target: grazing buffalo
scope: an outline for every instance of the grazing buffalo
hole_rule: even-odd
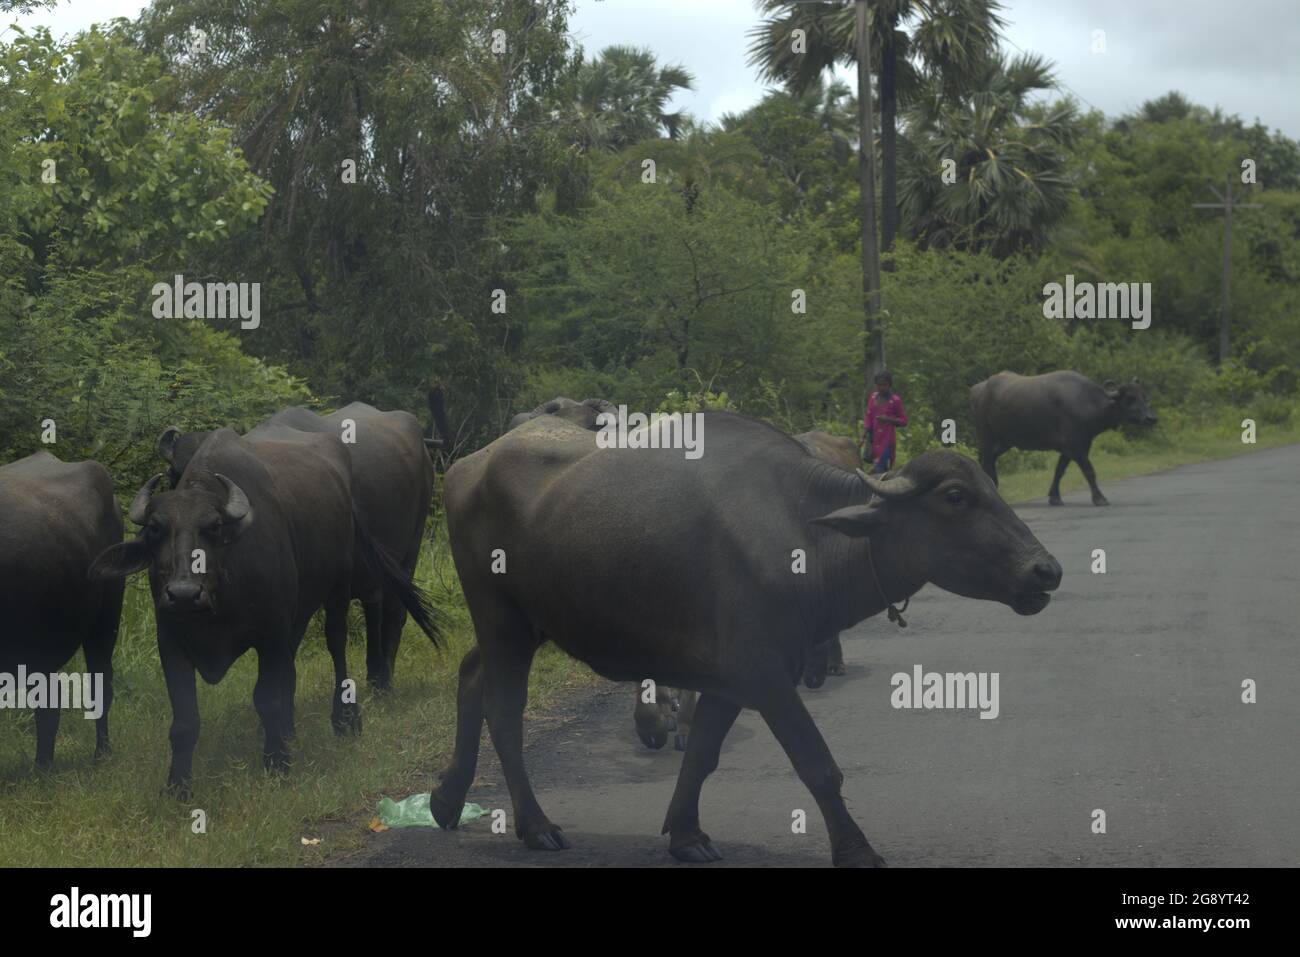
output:
[[[843,470],[854,472],[862,466],[860,447],[852,439],[842,436],[832,435],[823,431],[814,430],[794,436],[811,454]]]
[[[1158,420],[1149,407],[1137,377],[1120,387],[1108,379],[1102,387],[1074,371],[1059,371],[1028,377],[1003,371],[975,385],[969,391],[982,468],[997,484],[996,459],[1011,447],[1027,450],[1053,450],[1060,453],[1049,493],[1049,504],[1061,505],[1059,484],[1071,460],[1077,462],[1091,489],[1093,505],[1101,506],[1109,504],[1096,482],[1095,472],[1088,456],[1092,440],[1103,431],[1122,425],[1151,426]]]
[[[594,434],[548,415],[523,425],[449,468],[444,488],[451,547],[478,639],[461,666],[454,756],[430,799],[433,816],[443,828],[456,826],[476,769],[482,722],[487,721],[512,799],[516,832],[529,848],[556,850],[569,846],[561,830],[542,812],[524,768],[522,721],[531,661],[546,639],[613,681],[653,681],[701,692],[687,748],[664,826],[674,858],[703,863],[720,857],[699,825],[698,800],[704,779],[717,765],[720,746],[742,707],[759,710],[823,812],[837,865],[882,865],[839,795],[842,776],[795,687],[814,644],[911,596],[927,582],[968,597],[1000,601],[1024,616],[1042,611],[1062,572],[973,461],[948,451],[926,453],[886,480],[843,471],[810,455],[802,444],[764,423],[724,412],[703,413],[703,456],[688,460],[681,449],[598,448]],[[795,550],[807,557],[796,574]]]
[[[602,399],[589,399],[579,402],[563,397],[557,397],[528,412],[519,413],[511,419],[506,431],[511,431],[526,422],[541,416],[553,416],[573,423],[589,431],[598,431],[597,416],[603,413],[617,414],[617,408],[611,403]]]
[[[93,571],[101,577],[120,577],[148,568],[155,609],[160,656],[173,712],[169,789],[187,794],[199,724],[194,671],[215,685],[242,654],[251,648],[258,654],[258,676],[253,698],[265,732],[263,759],[268,768],[286,769],[290,761],[286,741],[294,732],[295,656],[313,613],[324,607],[326,640],[336,673],[330,720],[336,732],[360,731],[360,715],[346,667],[347,611],[355,563],[364,563],[373,580],[397,595],[422,629],[437,642],[431,608],[396,559],[375,543],[353,502],[351,462],[345,445],[337,436],[309,433],[283,426],[264,426],[255,437],[218,429],[192,454],[174,490],[153,494],[163,474],[152,477],[139,491],[128,509],[131,521],[142,528],[137,538],[108,549],[95,561]]]
[[[117,636],[125,583],[91,581],[87,572],[98,553],[123,540],[123,526],[110,475],[94,460],[67,464],[44,450],[0,468],[0,673],[14,677],[21,665],[28,675],[55,675],[82,647],[90,675],[102,675],[102,692],[97,707],[95,756],[100,756],[109,750],[108,716],[113,694],[112,658]],[[52,764],[61,711],[49,701],[36,711],[36,766],[46,769]]]
[[[351,459],[352,493],[360,517],[376,542],[396,559],[407,580],[412,576],[417,565],[433,489],[433,468],[426,449],[433,440],[424,437],[418,419],[405,411],[381,411],[365,403],[354,402],[324,417],[306,408],[294,407],[278,412],[247,434],[252,439],[285,427],[342,437]],[[407,612],[397,591],[386,589],[363,562],[354,565],[351,596],[362,603],[366,624],[368,681],[379,691],[390,689]],[[198,448],[212,432],[182,433],[174,427],[166,429],[159,440],[160,453],[169,464],[169,474],[173,488]],[[432,390],[428,401],[438,430],[445,438],[448,434],[439,390]]]

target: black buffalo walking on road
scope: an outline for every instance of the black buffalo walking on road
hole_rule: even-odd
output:
[[[94,581],[87,575],[96,554],[122,541],[123,528],[109,473],[96,461],[66,463],[44,450],[0,468],[0,673],[13,675],[23,665],[29,675],[57,673],[82,647],[90,674],[102,676],[102,694],[96,726],[96,757],[109,750],[109,713],[113,691],[112,655],[116,644],[125,583]],[[47,769],[52,763],[61,709],[47,706],[36,709],[36,766]]]
[[[340,438],[281,426],[260,428],[256,438],[224,429],[212,433],[190,457],[175,490],[152,494],[163,476],[154,476],[135,496],[128,515],[142,530],[137,538],[109,549],[96,560],[94,570],[101,577],[120,577],[148,568],[155,607],[159,652],[173,712],[169,788],[187,794],[200,723],[194,673],[215,685],[244,652],[255,649],[259,658],[254,703],[264,729],[263,761],[268,768],[287,769],[289,762],[287,742],[294,732],[295,655],[314,612],[324,607],[326,641],[336,674],[330,719],[336,732],[360,731],[360,711],[349,689],[346,659],[347,614],[354,563],[365,563],[374,579],[396,594],[430,638],[436,635],[426,600],[394,558],[376,545],[354,507],[350,458]]]
[[[1071,460],[1078,464],[1090,487],[1094,506],[1108,504],[1097,483],[1095,472],[1088,456],[1093,439],[1103,431],[1122,425],[1151,426],[1157,422],[1137,377],[1120,387],[1110,380],[1100,386],[1075,371],[1058,371],[1029,377],[1003,371],[975,385],[969,392],[982,469],[997,483],[996,460],[1004,452],[1014,448],[1026,450],[1050,450],[1060,452],[1049,494],[1049,504],[1061,505],[1060,482]]]
[[[817,802],[828,828],[836,865],[882,865],[839,794],[842,776],[795,687],[814,643],[908,598],[928,582],[965,596],[999,601],[1028,616],[1045,609],[1062,571],[973,462],[949,451],[923,454],[890,479],[864,478],[819,460],[796,440],[763,423],[729,413],[703,413],[702,456],[690,461],[680,449],[598,448],[594,433],[551,416],[538,417],[453,465],[446,475],[445,500],[453,554],[478,639],[461,664],[455,753],[431,799],[432,814],[442,827],[455,827],[475,774],[482,724],[485,718],[512,798],[516,833],[530,848],[556,850],[569,846],[561,830],[542,812],[524,768],[522,721],[532,658],[546,639],[614,681],[650,680],[701,692],[679,778],[664,824],[673,857],[696,863],[720,858],[698,821],[699,792],[741,707],[759,711]]]

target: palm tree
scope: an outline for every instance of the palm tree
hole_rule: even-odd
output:
[[[881,121],[882,205],[882,246],[887,252],[898,229],[898,208],[896,197],[897,115],[899,104],[923,88],[927,76],[951,94],[963,90],[997,41],[998,31],[1004,25],[997,0],[871,0],[871,62],[877,64]],[[856,63],[853,4],[786,0],[759,0],[760,12],[770,15],[751,31],[750,62],[758,66],[767,78],[786,82],[795,92],[809,89],[831,66]],[[807,51],[795,53],[790,36],[797,27],[807,32]]]
[[[725,187],[744,194],[752,186],[756,171],[762,168],[762,157],[751,141],[741,133],[705,124],[699,124],[688,117],[681,122],[676,139],[661,139],[651,143],[642,143],[635,149],[626,150],[614,161],[616,175],[635,182],[642,174],[641,162],[648,158],[654,160],[664,185],[681,193],[687,215],[693,212],[705,187]]]
[[[974,92],[953,98],[935,82],[915,99],[903,117],[908,130],[901,198],[914,237],[923,245],[990,251],[1002,257],[1020,248],[1041,248],[1052,228],[1066,215],[1074,187],[1066,173],[1067,154],[1076,130],[1074,105],[1068,102],[1048,107],[1030,105],[1029,95],[1055,85],[1049,62],[1037,55],[1025,54],[1009,60],[1001,55],[988,57],[974,82]],[[940,179],[946,161],[955,162],[955,178],[949,184]]]
[[[682,131],[685,114],[681,111],[669,112],[668,103],[679,90],[693,90],[694,77],[680,65],[659,66],[652,51],[623,46],[610,46],[580,68],[573,107],[581,150],[617,151],[635,142],[664,136],[674,140]]]

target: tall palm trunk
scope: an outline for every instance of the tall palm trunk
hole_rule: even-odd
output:
[[[897,14],[892,14],[889,19],[882,44],[882,62],[880,68],[882,191],[881,227],[882,231],[882,253],[889,253],[898,225],[898,208],[896,196],[896,127],[897,105],[896,82],[897,56],[893,40],[893,33],[897,23]],[[892,270],[892,260],[886,260],[882,265],[888,271]]]
[[[865,355],[868,393],[876,375],[885,368],[884,340],[879,318],[880,302],[880,262],[876,225],[873,119],[868,11],[866,0],[857,0],[855,14],[855,42],[857,53],[858,106],[859,110],[859,166],[861,249],[863,280],[864,329],[866,334]]]

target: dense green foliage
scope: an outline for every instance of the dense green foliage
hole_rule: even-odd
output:
[[[631,45],[588,54],[570,43],[566,0],[398,0],[383,4],[255,1],[235,10],[217,0],[158,0],[139,18],[59,44],[43,33],[15,34],[0,50],[0,224],[0,458],[36,449],[44,419],[56,421],[65,456],[96,455],[128,486],[151,470],[153,437],[164,424],[244,426],[288,402],[365,400],[419,411],[427,383],[445,382],[462,450],[493,437],[512,413],[556,395],[599,396],[645,409],[718,401],[795,430],[818,426],[851,433],[865,399],[855,166],[856,110],[849,89],[824,82],[825,64],[846,61],[845,20],[772,2],[751,36],[762,69],[793,84],[711,127],[672,109],[672,93],[692,84],[689,70]],[[966,428],[966,388],[994,371],[1072,367],[1096,378],[1142,376],[1171,430],[1250,408],[1279,422],[1290,414],[1300,356],[1300,146],[1282,135],[1169,95],[1111,119],[1050,98],[1051,65],[1032,55],[1010,59],[988,43],[999,22],[992,2],[882,3],[872,36],[893,74],[881,144],[897,159],[899,238],[883,286],[887,355],[914,420],[904,451],[927,447],[946,417]],[[149,290],[177,273],[202,281],[260,282],[262,324],[152,318]],[[1114,320],[1046,320],[1042,287],[1070,275],[1088,282],[1151,282],[1152,328],[1140,332]],[[1259,209],[1240,214],[1233,239],[1233,359],[1216,370],[1222,218],[1194,207],[1249,157],[1257,164]],[[809,61],[790,61],[779,42],[795,16],[814,18]],[[951,157],[957,181],[940,178]]]

